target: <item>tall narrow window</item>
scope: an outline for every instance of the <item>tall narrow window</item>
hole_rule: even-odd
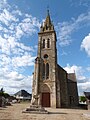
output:
[[[45,80],[49,78],[49,64],[47,63],[43,63],[43,65],[42,76],[43,80]]]
[[[46,79],[50,78],[49,77],[49,65],[50,64],[46,63]]]
[[[43,79],[45,79],[45,63],[43,63],[43,74],[42,72],[43,76]]]
[[[47,42],[47,48],[50,48],[50,39],[48,39]]]
[[[42,47],[45,48],[45,39],[43,39],[43,43]]]

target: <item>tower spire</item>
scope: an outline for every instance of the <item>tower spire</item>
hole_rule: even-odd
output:
[[[49,7],[47,7],[47,15],[43,26],[41,26],[41,32],[49,31],[54,30],[54,27],[51,21],[49,9]]]

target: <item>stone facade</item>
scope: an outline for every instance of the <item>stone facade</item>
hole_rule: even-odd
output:
[[[69,102],[69,106],[74,106],[72,107],[77,106],[78,106],[78,100],[79,102],[78,97],[77,83],[75,73],[71,73],[69,74],[68,75],[68,96]]]
[[[49,12],[48,10],[46,19],[43,25],[41,26],[40,31],[38,34],[39,38],[38,43],[38,52],[37,57],[35,60],[35,67],[33,75],[32,95],[32,104],[44,106],[42,107],[55,107],[53,108],[59,107],[57,108],[65,107],[69,107],[71,104],[71,100],[72,101],[74,102],[72,104],[77,105],[78,103],[77,85],[76,79],[75,78],[74,82],[64,69],[57,64],[57,54],[56,41],[57,41],[56,37],[56,33],[54,29],[54,27],[52,23],[50,17]],[[71,80],[72,82],[70,82]],[[72,75],[73,77],[73,74]]]

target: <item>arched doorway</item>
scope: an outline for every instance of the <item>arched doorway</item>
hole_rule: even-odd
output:
[[[50,89],[49,88],[45,83],[42,87],[42,96],[41,101],[42,107],[50,107]]]

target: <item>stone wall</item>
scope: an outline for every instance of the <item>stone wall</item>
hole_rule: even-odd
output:
[[[57,69],[58,74],[58,78],[57,78],[59,82],[60,89],[60,101],[57,100],[58,103],[59,101],[61,106],[59,107],[68,107],[68,95],[67,82],[67,74],[65,70],[61,67],[58,65],[58,71]],[[58,93],[57,96],[59,94],[58,91],[59,92],[57,88],[57,93]]]
[[[78,106],[79,102],[78,101],[78,93],[77,86],[77,82],[75,82],[71,80],[68,79],[68,92],[69,102],[69,106]]]

